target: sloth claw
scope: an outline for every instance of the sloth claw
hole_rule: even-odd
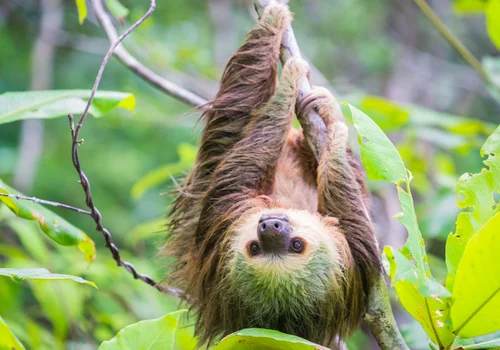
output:
[[[309,113],[311,110],[315,110],[318,113],[325,123],[326,126],[329,127],[336,121],[339,119],[336,116],[336,109],[338,108],[338,104],[336,100],[332,94],[326,88],[320,87],[312,87],[312,89],[302,100],[297,102],[297,116],[302,117]]]

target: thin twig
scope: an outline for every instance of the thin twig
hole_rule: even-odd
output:
[[[481,64],[467,48],[451,31],[447,25],[443,23],[433,10],[427,3],[425,0],[414,0],[414,1],[428,19],[436,28],[439,32],[460,54],[464,59],[471,67],[477,71],[477,72],[486,83],[493,84],[490,78],[483,68]]]
[[[101,64],[100,68],[98,72],[91,92],[90,97],[84,110],[76,126],[74,134],[74,141],[78,139],[78,136],[81,129],[84,121],[88,114],[91,105],[94,98],[102,77],[102,75],[111,55],[117,47],[123,40],[127,36],[149,17],[156,7],[156,3],[155,0],[150,0],[150,7],[146,13],[135,23],[130,27],[120,36],[112,43]]]
[[[34,203],[42,204],[57,207],[59,207],[77,212],[83,214],[91,216],[91,212],[75,207],[57,202],[50,201],[41,199],[34,197],[29,197],[16,194],[12,194],[0,193],[0,196],[14,198],[18,200],[23,200],[30,201]]]
[[[78,147],[82,142],[78,136],[93,100],[101,79],[103,72],[108,61],[113,52],[125,37],[141,24],[145,19],[149,17],[156,7],[155,0],[150,0],[150,7],[146,14],[142,17],[112,43],[100,66],[91,94],[84,111],[75,128],[74,120],[72,114],[68,115],[70,125],[72,140],[72,158],[73,164],[79,176],[82,187],[86,197],[86,204],[90,211],[90,215],[96,224],[96,230],[102,233],[105,240],[106,244],[118,266],[123,266],[136,279],[138,279],[154,287],[160,291],[169,293],[179,297],[183,297],[183,291],[165,286],[161,285],[150,277],[146,275],[138,273],[132,264],[121,259],[119,250],[112,241],[112,236],[109,230],[104,227],[102,221],[102,215],[94,204],[91,192],[91,186],[89,181],[82,169],[79,157]]]
[[[113,55],[125,66],[143,79],[168,95],[194,107],[198,107],[206,104],[207,101],[201,97],[167,80],[146,67],[134,57],[122,46],[118,46],[113,50]],[[110,42],[113,43],[118,40],[118,34],[109,16],[104,8],[102,0],[92,0],[93,8],[96,15]]]

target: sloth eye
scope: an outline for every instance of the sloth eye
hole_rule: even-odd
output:
[[[290,244],[290,248],[293,252],[297,253],[301,253],[302,252],[304,248],[304,244],[300,239],[296,238],[297,239],[293,239]]]
[[[258,243],[254,241],[250,244],[249,248],[250,252],[253,256],[257,255],[260,251],[260,247]]]

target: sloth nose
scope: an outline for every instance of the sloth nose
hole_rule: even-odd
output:
[[[288,219],[285,215],[264,215],[259,219],[258,230],[258,236],[264,253],[268,252],[277,253],[282,251],[286,251],[287,247],[288,236],[291,231],[291,228]]]

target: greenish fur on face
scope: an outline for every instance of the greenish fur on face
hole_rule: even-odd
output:
[[[230,298],[242,309],[249,326],[257,326],[266,328],[275,329],[294,334],[301,334],[317,327],[318,322],[329,322],[323,317],[330,317],[336,306],[342,303],[342,294],[339,287],[342,278],[342,271],[340,267],[332,262],[326,249],[319,249],[312,253],[310,259],[297,269],[286,269],[286,264],[281,261],[272,261],[282,259],[284,257],[267,257],[270,266],[261,266],[265,263],[260,262],[261,267],[248,262],[241,252],[236,253],[234,264],[230,273],[231,287],[229,291]],[[294,257],[285,257],[290,260]]]

